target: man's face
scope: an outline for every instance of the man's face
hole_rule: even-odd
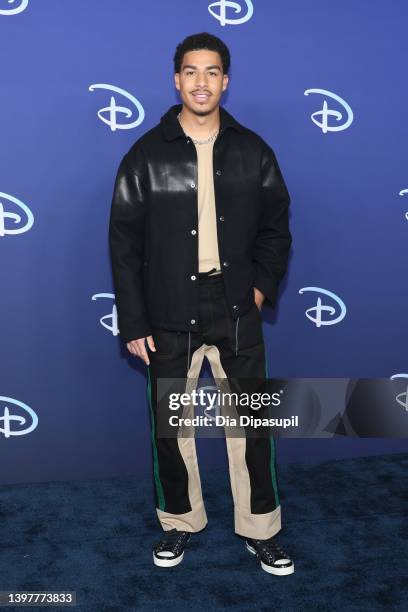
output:
[[[228,82],[228,75],[223,75],[221,59],[218,52],[203,49],[186,53],[185,52],[179,72],[174,75],[176,88],[180,91],[180,95],[183,103],[190,111],[198,115],[207,115],[216,108],[219,103],[222,93],[227,88]]]

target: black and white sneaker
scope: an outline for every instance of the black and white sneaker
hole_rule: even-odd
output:
[[[153,560],[155,565],[163,567],[170,567],[179,564],[183,559],[185,547],[191,536],[191,532],[179,531],[175,528],[168,531],[165,531],[163,536],[155,545],[153,549]]]
[[[265,540],[261,540],[246,538],[246,546],[249,551],[257,556],[261,563],[261,567],[266,571],[275,575],[286,575],[294,573],[294,564],[292,560],[282,549],[276,541],[275,537],[270,538]]]

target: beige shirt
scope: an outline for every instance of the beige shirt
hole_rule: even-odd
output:
[[[195,144],[197,152],[198,174],[198,242],[199,264],[199,272],[206,272],[213,268],[220,270],[221,268],[218,249],[217,228],[212,160],[214,140],[208,143],[202,144]]]

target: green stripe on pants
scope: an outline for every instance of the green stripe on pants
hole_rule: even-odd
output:
[[[274,490],[276,507],[280,504],[277,483],[276,464],[275,441],[272,435],[270,437],[271,456],[270,463],[270,468],[273,488]],[[265,374],[268,379],[268,365],[266,347],[265,348]]]
[[[150,410],[151,418],[152,431],[151,433],[152,437],[153,453],[153,467],[154,477],[158,501],[158,506],[160,510],[165,510],[165,501],[163,489],[162,484],[160,480],[158,456],[156,443],[155,436],[155,420],[151,402],[151,386],[150,369],[148,365],[148,375],[147,394],[148,402]]]

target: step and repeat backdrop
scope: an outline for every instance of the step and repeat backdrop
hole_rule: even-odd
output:
[[[221,37],[231,51],[230,83],[221,103],[243,124],[259,133],[274,148],[291,196],[292,253],[276,311],[263,310],[270,377],[392,378],[400,381],[399,409],[407,414],[408,359],[407,342],[408,283],[408,82],[406,78],[408,7],[406,0],[344,0],[336,4],[321,0],[168,1],[104,0],[0,0],[1,95],[0,100],[0,323],[0,483],[86,478],[149,472],[151,459],[150,425],[146,391],[146,366],[129,354],[119,335],[108,248],[108,223],[114,179],[121,158],[139,136],[156,124],[171,105],[180,102],[173,78],[173,54],[178,43],[190,34],[206,31]],[[408,446],[402,437],[361,439],[339,436],[329,440],[278,440],[279,461],[404,451]],[[223,440],[197,440],[203,467],[224,466],[225,452]]]

